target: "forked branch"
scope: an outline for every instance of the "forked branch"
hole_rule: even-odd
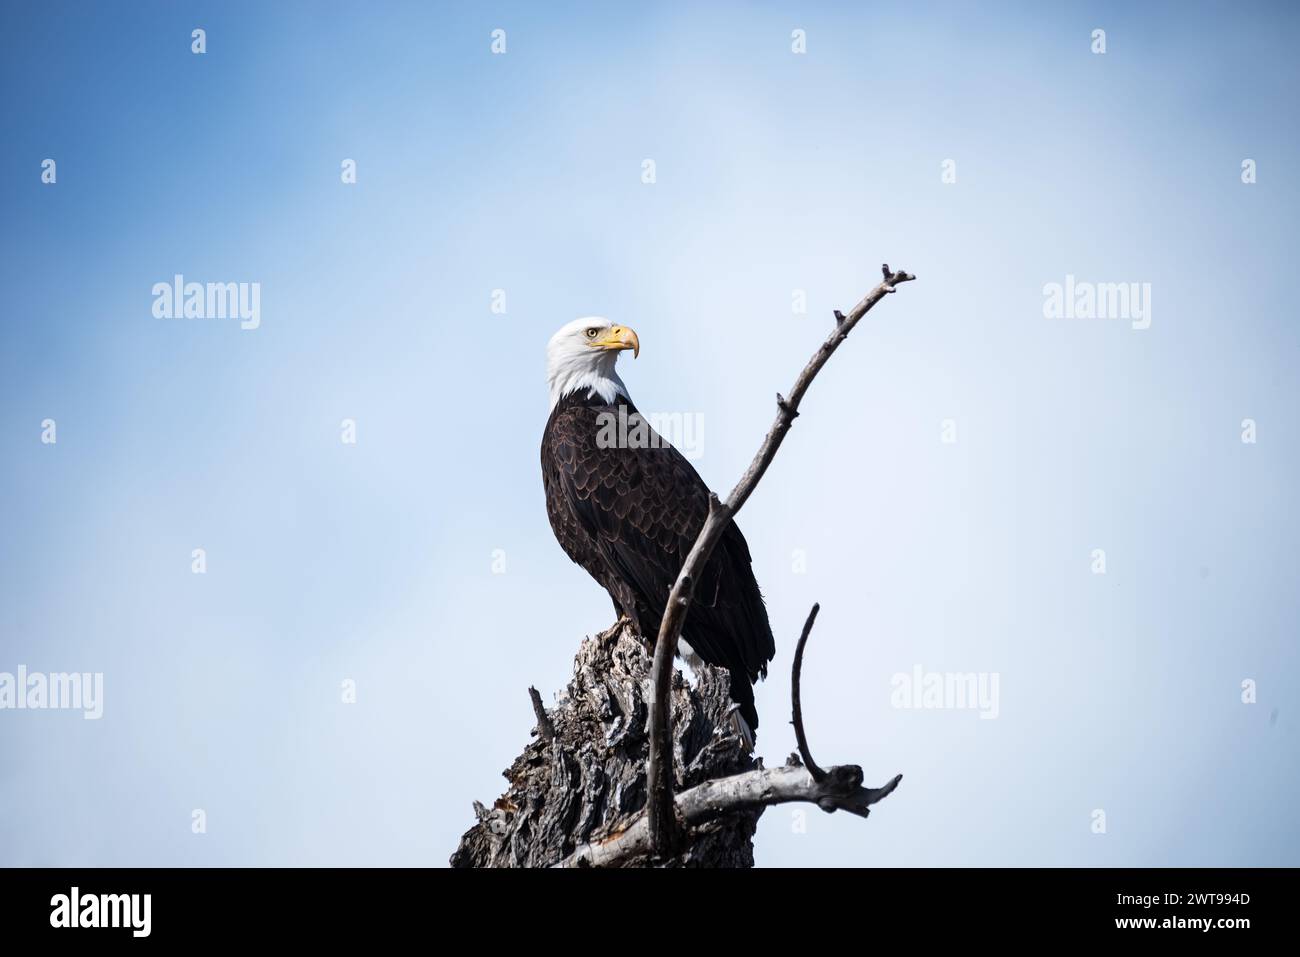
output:
[[[792,671],[792,716],[801,755],[791,754],[784,767],[769,770],[763,768],[705,782],[678,795],[674,803],[675,816],[685,828],[697,827],[733,812],[795,802],[813,803],[828,813],[840,810],[866,818],[872,805],[892,793],[903,777],[898,774],[881,788],[863,788],[864,773],[858,765],[841,765],[823,771],[811,761],[800,706],[800,680],[803,652],[819,607],[814,605],[801,634]],[[658,854],[653,846],[648,810],[629,826],[601,840],[584,843],[555,867],[620,867]]]
[[[777,416],[752,462],[724,502],[711,493],[708,516],[672,588],[657,637],[653,665],[654,692],[650,702],[650,752],[648,762],[647,840],[658,857],[672,856],[680,834],[675,807],[689,825],[686,808],[674,803],[672,745],[669,730],[669,693],[679,639],[693,593],[693,588],[726,526],[746,502],[770,464],[795,418],[801,401],[817,374],[862,317],[901,283],[914,280],[915,276],[902,271],[896,272],[883,265],[883,280],[845,316],[837,310],[835,327],[798,376],[788,396],[777,395]]]

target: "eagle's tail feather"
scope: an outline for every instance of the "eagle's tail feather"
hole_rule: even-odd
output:
[[[747,754],[755,749],[755,733],[750,723],[744,715],[744,706],[735,705],[730,709],[728,719],[732,728],[741,740]]]
[[[732,715],[743,722],[744,728],[737,727],[738,732],[750,750],[754,747],[755,731],[759,724],[758,715],[755,705],[753,687],[746,674],[731,671],[730,695],[735,704],[732,709]]]

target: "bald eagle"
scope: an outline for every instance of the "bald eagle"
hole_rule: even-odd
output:
[[[550,339],[546,353],[551,409],[540,449],[548,518],[561,548],[609,593],[617,615],[625,616],[644,639],[655,640],[671,588],[707,516],[709,489],[685,457],[644,423],[614,365],[621,350],[640,351],[636,332],[600,318],[581,318],[564,326]],[[704,661],[730,670],[730,694],[747,726],[741,732],[750,744],[758,722],[752,684],[765,674],[776,649],[763,600],[751,567],[751,557],[744,537],[733,520],[721,538],[696,586],[682,634],[684,644]],[[628,422],[627,428],[610,428],[611,422]]]

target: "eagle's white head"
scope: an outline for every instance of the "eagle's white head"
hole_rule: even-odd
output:
[[[629,399],[627,389],[614,368],[620,351],[630,349],[639,356],[639,340],[635,331],[625,326],[615,325],[601,317],[585,317],[573,321],[560,328],[551,338],[547,347],[547,375],[552,409],[563,396],[580,389],[593,389],[605,402],[613,402],[617,394]]]

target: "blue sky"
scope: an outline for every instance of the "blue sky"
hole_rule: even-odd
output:
[[[638,330],[643,352],[619,367],[640,408],[700,416],[704,480],[725,492],[744,469],[785,390],[832,320],[873,285],[882,260],[920,276],[870,315],[816,383],[777,462],[740,517],[778,636],[773,679],[759,688],[760,752],[773,764],[793,748],[786,678],[794,639],[812,601],[824,605],[805,670],[807,722],[820,761],[861,763],[872,781],[904,772],[904,785],[866,821],[776,808],[761,821],[756,856],[761,865],[1297,864],[1297,481],[1295,274],[1297,15],[1287,4],[1001,4],[434,5],[50,4],[6,5],[0,35],[0,272],[10,307],[0,330],[0,510],[0,670],[104,672],[104,715],[0,710],[0,864],[443,864],[532,725],[526,689],[560,690],[581,637],[609,625],[609,600],[555,545],[545,517],[537,454],[547,410],[542,351],[552,331],[578,315],[604,314]],[[151,287],[179,273],[196,282],[259,282],[262,325],[153,317]],[[1045,319],[1043,286],[1066,279],[1151,284],[1151,322]],[[999,674],[999,715],[893,707],[891,677],[923,671]],[[191,574],[192,549],[206,549],[207,574]],[[340,441],[341,420],[356,421],[356,445]],[[57,444],[41,443],[44,419],[57,421]],[[356,681],[357,703],[340,702],[342,680]]]

